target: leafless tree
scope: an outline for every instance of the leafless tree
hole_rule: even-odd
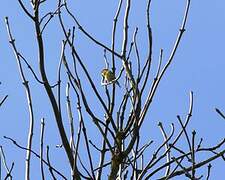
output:
[[[8,17],[5,18],[9,41],[16,58],[22,82],[26,93],[30,127],[26,146],[21,145],[11,137],[4,136],[20,149],[24,149],[27,153],[25,162],[26,166],[25,173],[25,179],[31,179],[35,175],[31,173],[32,160],[31,155],[40,159],[40,172],[42,179],[48,179],[49,175],[52,179],[107,179],[111,180],[118,179],[150,179],[155,178],[167,180],[177,176],[185,176],[189,179],[195,180],[200,179],[204,176],[209,180],[211,167],[210,161],[220,158],[225,159],[224,139],[212,147],[202,147],[202,138],[199,143],[194,129],[190,137],[187,126],[191,119],[194,101],[193,92],[190,92],[189,109],[185,120],[177,115],[177,125],[171,123],[171,132],[167,133],[162,122],[157,123],[164,140],[155,144],[160,144],[150,152],[153,143],[159,140],[152,140],[142,129],[143,124],[148,119],[146,115],[151,106],[160,83],[172,63],[183,36],[188,17],[191,0],[187,0],[182,22],[169,57],[163,66],[163,48],[160,51],[157,70],[152,65],[153,39],[150,14],[151,6],[151,0],[146,2],[147,47],[142,47],[137,41],[138,27],[131,36],[129,28],[130,16],[131,0],[118,0],[118,7],[114,17],[110,47],[97,39],[80,22],[70,7],[70,3],[65,0],[58,0],[56,9],[45,14],[41,10],[48,0],[31,0],[32,11],[22,0],[17,0],[26,17],[33,23],[36,37],[39,71],[40,76],[36,74],[37,70],[31,66],[24,52],[19,52],[13,33],[16,29],[12,26]],[[71,177],[67,177],[54,167],[50,160],[50,156],[56,158],[49,150],[47,145],[46,160],[44,156],[44,140],[45,124],[44,117],[41,122],[40,143],[40,150],[38,154],[33,148],[33,136],[35,117],[33,109],[32,92],[24,69],[25,65],[29,68],[34,80],[47,94],[62,143],[61,147],[64,149],[70,166]],[[87,67],[75,43],[76,32],[77,28],[90,42],[97,45],[102,49],[105,68],[111,71],[114,75],[117,74],[112,81],[105,81],[104,76],[101,83],[96,84]],[[46,70],[46,61],[45,54],[48,50],[45,46],[43,38],[49,36],[45,32],[49,24],[53,19],[57,19],[60,25],[56,29],[63,33],[62,46],[58,50],[61,54],[58,65],[57,84],[50,83]],[[117,42],[116,36],[118,21],[124,6],[122,50],[118,52],[116,46]],[[92,130],[85,125],[91,122],[97,130],[102,141],[101,145],[95,144],[87,134]],[[2,148],[1,154],[8,175],[5,179],[12,178],[13,164],[10,169],[6,163],[6,159]],[[95,102],[91,102],[87,96],[85,88],[87,84],[91,87]],[[207,166],[208,170],[205,175],[197,176],[196,170]],[[149,50],[146,58],[141,58],[139,51],[144,48]],[[64,90],[62,84],[66,85],[66,101],[63,101],[61,90]],[[200,161],[196,160],[199,154],[210,154]],[[80,151],[85,151],[89,162],[84,161]],[[98,114],[93,109],[93,104],[100,104]],[[69,119],[69,130],[64,127],[65,119]],[[72,28],[67,25],[67,18],[73,22]],[[179,146],[177,141],[181,141],[183,145],[187,145],[188,149]],[[74,105],[70,101],[76,101],[77,113],[74,112]],[[67,116],[63,117],[62,108],[66,108]],[[224,115],[220,110],[216,109],[220,116],[225,119]],[[119,81],[123,82],[120,88],[115,84]],[[150,81],[152,72],[156,72],[154,78]],[[94,160],[97,152],[100,161]],[[0,106],[5,102],[7,96],[1,101]],[[49,174],[46,174],[45,168],[49,169]],[[121,68],[115,61],[121,62]],[[80,148],[81,144],[85,144],[85,148]],[[83,72],[86,78],[80,77]],[[128,41],[132,36],[132,42]],[[74,128],[78,129],[77,134]],[[149,138],[147,142],[145,137]]]

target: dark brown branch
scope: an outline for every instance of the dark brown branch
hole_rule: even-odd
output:
[[[181,165],[181,161],[182,162],[184,158],[181,158],[180,161],[179,160],[176,166],[170,174],[166,176],[165,180],[168,180],[170,175],[174,173],[177,169],[179,166],[180,163]]]
[[[83,178],[88,180],[92,180],[91,175],[88,170],[87,168],[83,163],[80,156],[79,155],[78,153],[78,159],[81,165],[84,170],[88,175],[90,177],[87,177],[83,175],[82,176]],[[75,180],[77,179],[72,179]]]
[[[29,17],[33,20],[34,20],[34,18],[31,14],[31,12],[30,14],[24,5],[22,1],[23,0],[18,0],[19,3],[23,10],[27,15]]]
[[[130,44],[130,46],[126,60],[129,61],[131,54],[134,44],[133,40]],[[135,34],[135,33],[134,32],[134,34]]]
[[[219,143],[216,145],[212,147],[206,148],[202,148],[198,150],[212,151],[213,151],[219,148],[223,145],[225,144],[225,138],[223,138],[220,143]]]
[[[3,103],[4,103],[8,96],[7,94],[1,101],[0,103],[0,107],[1,107]]]
[[[74,173],[76,174],[76,178],[79,180],[80,180],[80,174],[77,168],[78,167],[73,167],[74,161],[72,153],[66,133],[64,127],[61,114],[55,97],[51,88],[50,84],[49,84],[45,69],[45,58],[44,45],[40,27],[39,14],[39,7],[37,6],[34,11],[34,19],[36,34],[38,46],[39,62],[39,68],[41,75],[43,83],[44,81],[44,86],[47,94],[51,103],[51,104],[54,114],[56,122],[59,132],[62,142],[66,152],[68,158],[70,163],[71,169],[74,169]]]
[[[192,170],[191,178],[194,179],[195,179],[195,171],[196,173],[195,166],[196,162],[195,161],[195,137],[196,133],[194,130],[192,133],[192,141],[191,152],[191,156],[192,168],[191,172]]]
[[[44,30],[47,26],[53,17],[58,14],[59,8],[62,8],[63,7],[63,3],[61,6],[57,8],[54,12],[50,12],[45,15],[45,16],[40,19],[40,25],[42,22],[45,18],[45,17],[49,16],[48,20],[46,21],[41,31],[42,34]]]
[[[224,119],[225,119],[225,116],[219,109],[215,108],[216,112]]]
[[[173,149],[177,151],[183,155],[187,154],[184,152],[184,151],[177,147],[172,144],[170,144],[168,145],[173,148],[170,149]],[[189,156],[186,156],[187,160],[190,162],[191,162],[191,158],[190,160]]]
[[[31,66],[25,58],[24,56],[19,53],[18,52],[18,56],[24,61],[28,68],[28,70],[29,68],[34,77],[37,81],[38,82],[41,84],[43,84],[45,83],[40,80],[39,79],[38,77]]]
[[[182,165],[177,159],[173,157],[172,160],[174,160],[177,164],[184,172],[185,176],[186,176],[192,180],[192,179],[195,180],[195,178],[193,178],[189,172],[188,172],[184,166],[182,166]],[[168,177],[168,176],[167,175],[167,177]]]
[[[190,152],[192,148],[191,149],[191,145],[189,137],[187,133],[186,128],[183,124],[181,119],[179,115],[178,114],[177,118],[181,126],[186,138],[189,148]]]

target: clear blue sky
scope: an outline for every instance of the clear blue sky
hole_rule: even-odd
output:
[[[179,113],[184,118],[188,109],[189,91],[194,91],[194,107],[193,116],[188,128],[190,132],[195,129],[197,133],[197,139],[204,138],[203,145],[212,146],[224,138],[225,121],[215,111],[215,106],[225,113],[225,87],[224,83],[225,71],[224,50],[225,34],[225,0],[208,1],[200,0],[196,1],[192,0],[186,30],[172,65],[162,80],[147,118],[143,131],[150,131],[151,139],[162,137],[157,126],[158,121],[162,121],[169,132],[169,123],[175,123],[179,127],[176,117]],[[4,19],[5,15],[9,18],[18,49],[29,61],[38,73],[37,56],[37,46],[35,41],[34,26],[21,9],[16,0],[1,1],[0,14],[0,82],[0,98],[7,94],[9,95],[7,101],[0,109],[1,124],[0,129],[0,144],[4,148],[8,163],[15,162],[13,173],[16,180],[24,177],[24,166],[25,152],[17,148],[3,138],[4,135],[12,137],[22,144],[26,146],[28,123],[28,114],[24,89],[20,79],[16,62],[13,52],[9,44]],[[165,1],[161,0],[153,0],[151,11],[152,16],[151,20],[153,31],[153,62],[157,63],[160,48],[164,48],[164,64],[170,53],[180,26],[186,1],[182,0]],[[111,40],[111,31],[113,18],[118,2],[114,0],[101,0],[93,1],[75,0],[72,8],[82,25],[94,36],[105,44],[110,46]],[[39,148],[40,118],[46,117],[46,132],[45,145],[50,145],[52,161],[58,169],[62,168],[65,175],[69,175],[68,168],[63,168],[67,163],[63,150],[56,149],[55,145],[60,144],[59,136],[56,130],[56,126],[47,97],[41,86],[36,83],[28,70],[25,71],[30,82],[33,97],[35,116],[34,148],[37,152]],[[105,93],[100,83],[101,77],[97,75],[104,66],[103,50],[88,40],[77,30],[76,36],[78,50],[95,81],[98,89]],[[51,82],[55,83],[61,43],[63,36],[58,24],[57,16],[49,25],[44,34],[46,46],[46,68]],[[131,38],[136,26],[139,27],[138,44],[141,50],[140,55],[143,60],[147,51],[146,47],[145,0],[134,1],[131,11],[129,33]],[[220,179],[225,176],[224,169],[225,165],[221,159],[212,163],[211,179]],[[49,9],[54,10],[58,4],[48,0],[43,7],[43,14]],[[98,109],[93,96],[87,90],[87,95],[96,113]],[[39,161],[34,157],[32,172],[39,171]],[[118,44],[116,48],[120,53],[121,45],[119,39],[122,35],[122,27],[118,28]],[[90,137],[95,137],[96,131],[89,132]],[[117,61],[117,67],[121,67],[121,63]],[[122,23],[121,17],[118,23]],[[71,24],[71,20],[66,23]],[[203,173],[207,171],[207,167]]]

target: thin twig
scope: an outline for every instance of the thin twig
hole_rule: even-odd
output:
[[[78,88],[81,94],[81,98],[82,98],[85,108],[87,112],[91,117],[92,118],[94,123],[97,127],[102,135],[106,141],[108,146],[109,146],[110,151],[112,151],[112,147],[110,143],[104,133],[99,123],[100,123],[106,127],[106,125],[97,118],[91,110],[87,102],[86,97],[84,94],[81,84],[79,82]],[[70,79],[70,77],[73,78],[74,82],[76,82],[76,80],[73,76],[70,70],[66,64],[68,63],[65,63],[63,64],[67,66],[65,66],[68,72],[69,76]],[[108,129],[110,132],[113,137],[113,132],[109,129]],[[75,90],[75,87],[74,88]]]
[[[12,177],[11,173],[13,169],[14,165],[14,162],[13,162],[9,171],[4,179],[5,180],[7,180],[9,176],[10,179],[12,179]]]
[[[128,36],[128,20],[131,3],[131,0],[127,0],[127,2],[124,18],[123,36],[122,51],[122,57],[126,57],[127,46]]]
[[[66,102],[67,107],[67,111],[70,127],[70,146],[72,151],[76,150],[75,149],[74,136],[74,120],[72,110],[70,96],[70,83],[67,83],[66,90],[66,96],[67,104]]]
[[[79,155],[78,153],[78,159],[81,165],[84,170],[88,175],[90,177],[85,177],[85,179],[90,180],[92,180],[91,175],[88,170],[87,168],[83,163],[80,156]],[[75,178],[74,180],[76,180]]]
[[[158,78],[159,76],[159,75],[161,68],[163,56],[163,49],[160,49],[159,61],[156,75],[155,77]]]
[[[10,180],[12,180],[12,176],[11,175],[10,170],[7,165],[6,158],[4,153],[3,148],[4,147],[0,146],[1,156],[2,161],[7,173],[8,176],[9,174],[8,178],[9,176]]]
[[[159,162],[159,160],[160,160],[167,155],[167,154],[170,149],[170,148],[167,149],[162,156],[161,156],[157,159],[156,159],[159,152],[163,146],[169,142],[172,137],[174,133],[174,124],[171,124],[171,131],[170,136],[165,140],[167,141],[163,141],[163,143],[159,146],[154,154],[153,154],[151,159],[142,171],[138,179],[139,180],[141,180],[147,172],[148,170],[149,169]],[[167,164],[169,163],[164,163]]]
[[[219,143],[216,145],[212,147],[206,148],[202,148],[198,149],[201,150],[204,151],[202,150],[209,151],[213,151],[219,148],[223,145],[225,144],[225,138],[223,138],[220,143]]]
[[[47,26],[53,17],[58,14],[59,8],[63,7],[63,3],[60,7],[56,7],[58,8],[53,12],[50,12],[45,15],[45,16],[41,18],[40,23],[41,25],[41,23],[45,18],[45,17],[49,16],[48,20],[47,20],[43,26],[42,30],[41,31],[42,34],[44,30]]]
[[[86,128],[84,122],[82,113],[80,104],[78,104],[79,106],[77,107],[78,111],[79,118],[82,124],[82,131],[84,136],[86,148],[88,156],[89,163],[91,168],[92,176],[93,179],[95,179],[94,169],[93,164],[93,162],[90,149],[89,145],[88,136],[86,130]]]
[[[3,136],[4,138],[10,140],[13,144],[19,148],[24,150],[29,151],[33,154],[38,158],[40,159],[40,155],[31,149],[27,149],[27,148],[20,145],[13,139],[9,137],[5,136]],[[43,158],[43,163],[53,170],[53,171],[63,178],[65,180],[67,180],[67,178],[61,173],[52,166],[45,160]]]
[[[141,96],[145,88],[147,83],[149,80],[149,76],[151,67],[152,59],[153,40],[152,33],[152,29],[150,23],[150,12],[151,0],[148,0],[147,4],[146,15],[147,26],[148,40],[148,53],[146,61],[140,74],[140,76],[137,83],[139,83],[143,76],[146,69],[147,67],[146,77],[145,75],[144,81],[140,92]]]
[[[25,7],[22,1],[23,0],[18,0],[19,3],[23,10],[27,15],[29,17],[33,20],[34,20],[34,17],[30,14],[32,13],[28,12],[27,8]]]
[[[170,149],[174,148],[173,149],[184,155],[186,154],[186,153],[174,145],[173,144],[169,144],[170,147],[173,147]],[[187,160],[190,162],[191,162],[191,158],[190,160],[189,156],[186,156]]]
[[[212,166],[209,162],[208,168],[207,175],[207,176],[206,180],[209,180],[211,170]]]
[[[158,79],[155,82],[152,87],[152,89],[149,93],[146,101],[144,105],[143,109],[141,113],[140,122],[139,120],[139,125],[140,127],[143,122],[147,112],[155,94],[159,84],[161,80],[168,68],[172,62],[175,54],[180,43],[182,37],[185,30],[185,27],[188,15],[190,4],[190,0],[187,0],[186,8],[184,13],[183,20],[181,27],[176,40],[172,51],[168,60],[166,64],[159,75]]]
[[[119,15],[120,14],[123,1],[124,0],[119,0],[119,1],[116,12],[114,18],[113,22],[112,33],[111,38],[112,36],[111,45],[112,52],[115,52],[116,37],[117,23]],[[114,109],[115,101],[115,97],[116,91],[115,84],[113,84],[113,86],[111,98],[110,113],[112,114]],[[112,57],[111,62],[112,60],[112,70],[113,74],[117,74],[114,72],[116,71],[115,62],[115,57],[114,53],[111,53]]]
[[[218,158],[224,154],[225,154],[225,149],[223,150],[217,154],[199,163],[195,164],[195,169],[199,168]],[[174,163],[175,161],[174,159],[169,162],[164,164],[153,171],[148,175],[145,177],[148,179],[161,170],[166,167],[170,164]],[[179,170],[181,171],[177,171],[172,174],[169,177],[165,177],[159,179],[161,180],[165,180],[167,178],[167,179],[177,176],[181,175],[185,173],[183,170]],[[185,157],[186,156],[190,155],[192,153],[190,152],[184,155],[182,155],[178,157],[176,157],[176,160],[178,160]],[[190,171],[192,170],[192,166],[188,166],[190,167],[186,168],[186,171]]]
[[[1,107],[3,103],[4,103],[8,96],[7,94],[1,101],[0,103],[0,107]]]
[[[100,154],[98,169],[97,175],[96,176],[97,180],[101,180],[102,173],[103,169],[104,165],[103,167],[105,161],[106,149],[106,142],[104,138],[102,140],[102,147],[103,148],[99,149],[101,153]],[[107,138],[108,130],[109,121],[106,121],[106,126],[104,130],[105,134],[105,135]]]
[[[216,155],[213,156],[205,160],[195,164],[194,168],[197,169],[203,166],[216,159],[225,154],[225,149],[223,150]],[[188,172],[192,170],[192,168],[194,167],[190,166],[186,168],[186,171],[182,170],[177,171],[170,176],[169,178],[170,178],[184,174],[187,170]],[[147,176],[147,178],[151,177],[154,173],[155,175],[155,172]],[[164,180],[166,178],[160,178],[160,180]],[[180,159],[182,157],[181,155]],[[175,158],[178,159],[180,158]],[[158,172],[158,169],[157,170]]]
[[[82,123],[80,118],[79,121],[79,126],[77,134],[76,142],[76,146],[74,143],[74,148],[71,143],[71,149],[74,150],[75,150],[74,155],[74,168],[76,163],[77,165],[78,152],[80,143],[81,133]],[[68,75],[69,80],[72,87],[76,95],[78,103],[77,101],[77,107],[79,107],[80,99],[80,97],[77,90],[74,85],[71,79],[71,76]],[[72,179],[74,180],[75,178],[74,169],[72,169]],[[71,132],[71,139],[72,137],[72,130]],[[68,86],[69,88],[69,83]],[[74,116],[70,117],[71,118]]]
[[[39,79],[38,77],[31,66],[26,59],[22,54],[18,53],[19,57],[21,57],[21,58],[25,63],[27,66],[29,70],[30,68],[30,70],[37,82],[41,83],[39,84],[43,84],[45,83],[40,80]]]
[[[172,172],[166,176],[165,180],[168,180],[171,175],[172,174],[176,171],[179,166],[180,163],[181,165],[181,161],[182,162],[184,158],[181,158],[178,162],[176,166],[173,170],[174,171],[170,171]]]
[[[59,113],[61,114],[61,73],[62,63],[64,58],[64,54],[65,48],[67,41],[63,41],[61,47],[61,53],[59,62],[58,66],[57,75],[57,83],[58,81],[57,86],[58,84],[57,89],[57,100]],[[72,153],[72,148],[71,151]]]
[[[156,159],[156,155],[154,153],[152,159],[153,160],[149,161],[149,162],[145,169],[143,171],[141,175],[142,176],[144,176],[145,173],[147,173],[147,169],[151,168],[155,165],[162,159],[166,156],[167,152],[168,151],[170,150],[172,146],[176,144],[176,143],[180,138],[184,130],[182,129],[175,139],[171,144],[168,150],[161,155],[157,160],[155,160]],[[187,115],[185,123],[184,124],[185,129],[186,127],[189,122],[192,115],[193,105],[193,92],[190,92],[190,97],[189,108],[188,115]],[[168,163],[164,163],[167,164],[165,167],[169,166],[168,165]],[[158,149],[162,147],[161,145]],[[154,160],[156,161],[155,162],[153,162]],[[185,156],[187,156],[186,154]],[[163,145],[164,147],[164,144]]]
[[[12,35],[9,23],[8,17],[6,17],[5,20],[6,25],[9,38],[9,41],[12,46],[17,62],[21,78],[22,82],[24,86],[27,98],[27,103],[29,111],[29,130],[27,142],[27,149],[30,149],[32,148],[33,133],[34,125],[34,117],[32,101],[31,93],[29,85],[24,73],[20,58],[21,58],[15,44],[15,40]],[[28,150],[26,155],[26,159],[25,163],[26,165],[26,169],[25,176],[26,180],[29,180],[30,178],[30,168],[31,152]]]
[[[217,108],[215,108],[216,112],[224,119],[225,119],[225,115]]]
[[[72,18],[77,25],[79,30],[86,36],[95,43],[100,46],[107,50],[118,57],[119,58],[121,59],[122,57],[120,54],[112,50],[108,47],[99,41],[97,40],[91,35],[83,28],[75,17],[71,12],[68,7],[67,4],[66,0],[64,0],[64,2],[66,10],[68,13]]]
[[[43,165],[43,144],[44,134],[45,122],[43,117],[41,120],[41,126],[40,141],[40,166],[41,172],[42,180],[45,180],[44,170]]]
[[[189,148],[190,152],[192,148],[191,145],[190,140],[186,130],[186,128],[183,124],[181,119],[179,115],[178,114],[177,118],[181,126],[186,138]]]
[[[189,172],[188,172],[184,166],[182,166],[181,162],[180,162],[175,158],[173,156],[172,160],[174,160],[177,164],[184,172],[185,175],[189,178],[195,180],[195,178],[193,178]]]
[[[103,57],[104,55],[105,67],[107,69],[109,69],[109,64],[106,54],[106,49],[104,49],[104,53]]]
[[[192,139],[191,154],[192,167],[192,171],[191,178],[194,179],[195,179],[195,171],[196,173],[195,166],[196,162],[195,161],[195,137],[196,133],[194,130],[192,133]]]
[[[164,141],[167,141],[168,138],[163,126],[162,122],[159,122],[158,125],[160,129],[164,139]],[[170,160],[171,154],[170,156],[170,151],[168,151],[169,147],[169,143],[167,142],[165,145],[165,151],[167,152],[166,157],[166,162],[169,162]],[[166,175],[167,177],[170,172],[170,166],[167,166],[165,173],[165,177]]]
[[[66,37],[67,38],[66,41],[68,41],[69,46],[70,45],[72,53],[72,56],[75,60],[75,57],[81,66],[84,72],[87,77],[90,84],[93,90],[99,101],[107,113],[107,114],[110,118],[110,121],[113,127],[114,131],[117,131],[117,129],[112,117],[112,116],[107,107],[104,101],[98,91],[95,84],[90,76],[90,75],[82,60],[75,49],[74,45],[71,42],[68,38],[67,33],[62,20],[61,14],[60,12],[58,16],[59,18],[61,27],[62,27],[64,34]],[[60,7],[61,0],[59,0],[59,5]],[[90,108],[89,109],[90,111]]]
[[[49,155],[49,147],[48,145],[46,150],[47,160],[48,164],[50,164],[51,166]],[[52,169],[50,165],[49,168],[49,170],[51,175],[54,180],[58,180],[57,179],[54,174]]]
[[[135,99],[138,98],[139,92],[131,70],[131,67],[129,67],[129,63],[126,58],[127,49],[128,35],[128,21],[130,13],[131,1],[132,0],[127,0],[126,3],[126,7],[124,17],[123,30],[123,34],[122,51],[121,49],[122,53],[121,54],[123,66],[125,70],[126,74],[128,77],[130,81],[131,87],[133,88],[134,96]]]

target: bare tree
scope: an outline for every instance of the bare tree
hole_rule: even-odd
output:
[[[182,175],[193,180],[201,179],[203,175],[199,176],[196,172],[207,165],[208,170],[205,176],[209,180],[211,167],[210,161],[220,158],[225,159],[224,139],[213,147],[202,147],[203,138],[198,142],[195,129],[189,136],[187,126],[191,119],[194,101],[193,92],[190,92],[189,108],[185,121],[178,114],[177,123],[181,127],[171,124],[171,132],[167,133],[162,122],[157,123],[163,138],[163,142],[157,142],[158,146],[150,151],[153,143],[159,140],[152,140],[142,129],[143,124],[148,119],[147,115],[159,86],[168,69],[172,63],[183,36],[188,18],[191,1],[187,0],[182,22],[169,57],[163,66],[163,48],[160,51],[157,70],[152,65],[153,39],[150,14],[151,0],[146,2],[147,47],[141,47],[137,40],[138,32],[138,26],[131,36],[129,28],[130,16],[131,0],[119,0],[113,23],[110,47],[97,39],[82,25],[76,17],[76,13],[71,10],[70,3],[65,0],[58,0],[56,9],[43,14],[41,7],[49,2],[45,0],[31,0],[32,11],[20,0],[18,1],[25,15],[33,23],[37,45],[38,62],[40,78],[23,52],[19,52],[13,33],[14,29],[7,16],[5,19],[9,40],[15,55],[22,81],[27,97],[27,104],[29,108],[30,122],[29,131],[26,148],[13,139],[5,136],[5,138],[13,142],[17,147],[26,150],[26,160],[25,179],[32,179],[31,167],[32,155],[40,159],[40,172],[42,179],[70,179],[57,170],[50,161],[50,156],[56,158],[49,150],[47,145],[46,160],[44,156],[44,139],[45,125],[44,117],[41,122],[40,143],[40,153],[36,152],[32,147],[35,116],[33,109],[32,93],[24,68],[24,63],[29,68],[34,80],[45,90],[52,109],[62,144],[58,146],[64,148],[70,167],[71,179],[107,179],[111,180],[118,179],[150,179],[155,178],[167,180]],[[77,28],[88,39],[90,43],[94,43],[102,49],[105,66],[101,84],[96,84],[87,67],[77,47],[75,38]],[[61,44],[59,63],[57,71],[57,83],[50,83],[46,70],[46,61],[45,54],[48,50],[43,39],[49,35],[44,33],[52,19],[57,19],[60,25],[56,29],[63,33],[63,38]],[[118,21],[124,6],[123,35],[121,53],[116,48],[117,42],[116,38]],[[87,133],[93,130],[85,125],[91,122],[97,130],[102,141],[101,145],[94,143]],[[11,170],[6,164],[6,160],[2,149],[2,154],[7,173],[7,178],[12,178],[13,164]],[[95,102],[91,102],[87,96],[86,85],[90,86]],[[139,51],[144,48],[149,50],[145,58],[141,58]],[[199,154],[212,154],[201,161],[196,160]],[[69,130],[64,127],[65,119],[69,120]],[[188,146],[188,150],[178,145],[178,141]],[[93,106],[99,103],[99,112],[95,112]],[[70,101],[76,101],[77,113],[74,112],[74,105]],[[66,108],[67,116],[63,117],[62,108]],[[72,27],[68,26],[66,22],[69,18],[72,22]],[[220,110],[216,109],[220,116],[225,119],[223,114]],[[149,75],[155,72],[152,82]],[[62,90],[66,90],[66,96],[61,95]],[[82,157],[82,151],[86,151],[86,157]],[[95,161],[97,152],[100,161]],[[1,101],[0,107],[4,102],[7,96]],[[121,62],[121,67],[117,65],[116,61]],[[47,176],[45,168],[50,169]],[[117,86],[119,81],[121,87]],[[81,76],[82,72],[86,77]],[[78,129],[77,134],[74,128]],[[83,143],[85,148],[81,147]],[[84,158],[88,159],[87,163]]]

